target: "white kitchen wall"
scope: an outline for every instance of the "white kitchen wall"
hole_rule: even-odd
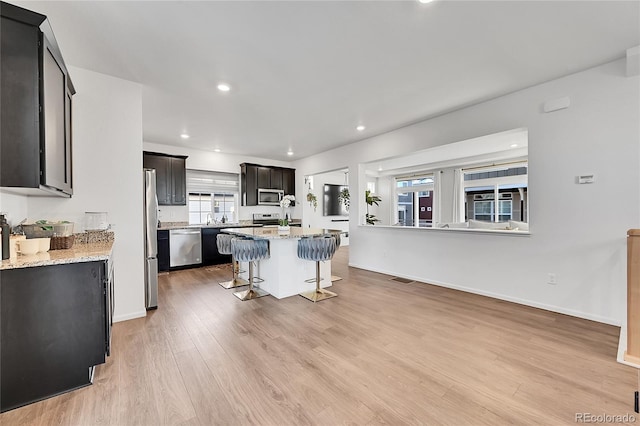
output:
[[[528,128],[529,135],[530,236],[513,236],[438,230],[420,230],[358,225],[358,216],[364,214],[361,197],[353,196],[350,214],[350,265],[481,294],[612,324],[624,324],[626,307],[626,230],[640,226],[640,128],[638,124],[640,76],[625,77],[625,60],[619,60],[485,102],[301,160],[294,164],[302,176],[317,170],[330,169],[336,158],[346,159],[352,172],[350,186],[364,192],[364,171],[359,163],[405,154],[432,147],[516,128]],[[544,101],[570,96],[571,107],[547,114],[542,111]],[[596,174],[596,183],[589,185],[576,185],[575,178],[582,174]],[[557,274],[557,285],[547,285],[549,272]]]
[[[11,227],[18,225],[22,220],[26,218],[28,213],[27,198],[26,196],[2,192],[0,192],[0,212],[6,213],[7,220]]]
[[[378,195],[382,200],[379,206],[371,206],[370,208],[371,214],[374,214],[379,219],[381,224],[386,224],[391,225],[396,224],[393,199],[395,199],[395,180],[390,177],[380,177],[374,180],[371,178],[368,179],[375,181],[376,189],[375,195]]]
[[[213,152],[177,146],[143,142],[144,151],[156,152],[174,155],[187,155],[186,168],[190,169],[233,173],[240,174],[240,163],[251,163],[271,166],[292,167],[290,162],[279,161],[255,157]],[[160,206],[160,220],[169,222],[188,221],[188,206]],[[239,206],[239,220],[252,220],[252,213],[268,213],[281,212],[281,208],[269,206]],[[299,217],[302,213],[292,208],[293,217]],[[296,172],[296,180],[302,180],[303,176]]]
[[[35,218],[66,219],[74,222],[82,229],[84,211],[107,211],[115,233],[114,255],[115,269],[115,304],[114,321],[120,321],[146,315],[144,304],[144,261],[142,191],[142,92],[139,84],[70,66],[70,74],[77,92],[73,99],[73,174],[74,194],[72,198],[28,197],[28,217]]]

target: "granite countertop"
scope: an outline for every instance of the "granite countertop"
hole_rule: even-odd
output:
[[[113,241],[107,242],[85,243],[75,243],[72,248],[61,250],[53,250],[43,253],[38,253],[34,255],[24,255],[18,254],[17,257],[3,260],[0,265],[0,270],[34,267],[74,263],[98,261],[109,259],[111,255],[113,246]]]
[[[318,236],[326,234],[340,233],[343,231],[332,229],[309,228],[295,227],[290,227],[289,231],[279,231],[277,227],[253,227],[251,228],[228,228],[223,231],[229,233],[243,236],[247,236],[272,240],[277,239],[298,239],[303,237]]]

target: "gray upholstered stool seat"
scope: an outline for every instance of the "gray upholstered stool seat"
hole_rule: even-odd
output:
[[[249,289],[244,291],[235,292],[234,295],[244,301],[268,295],[269,293],[258,288],[253,288],[254,278],[254,266],[253,262],[263,259],[269,258],[269,245],[268,240],[258,239],[231,239],[231,250],[232,254],[236,260],[244,262],[249,262]]]
[[[219,254],[232,255],[232,280],[218,283],[224,288],[228,289],[246,285],[249,285],[248,281],[238,277],[238,273],[244,271],[240,271],[238,261],[234,257],[231,250],[231,240],[239,237],[229,234],[219,233],[216,240]]]
[[[297,253],[299,258],[316,262],[316,278],[315,276],[316,287],[314,291],[300,293],[301,296],[315,302],[337,296],[336,293],[326,290],[320,288],[320,262],[330,260],[333,256],[336,250],[336,239],[334,235],[324,235],[324,236],[309,238],[301,238],[298,242]]]

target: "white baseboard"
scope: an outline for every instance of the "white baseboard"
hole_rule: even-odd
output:
[[[616,319],[592,314],[565,308],[559,306],[551,305],[514,297],[507,295],[485,291],[475,288],[446,283],[428,279],[423,277],[418,277],[402,274],[398,274],[394,272],[362,266],[349,262],[349,266],[361,269],[367,270],[392,276],[396,276],[442,287],[449,288],[502,300],[537,308],[576,317],[616,326],[621,326],[620,321]]]
[[[113,323],[144,317],[146,316],[146,310],[142,310],[115,316],[113,318]]]

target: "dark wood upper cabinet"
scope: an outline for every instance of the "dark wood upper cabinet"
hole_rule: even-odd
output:
[[[282,178],[282,188],[285,195],[289,194],[295,196],[295,169],[283,169]]]
[[[164,156],[144,153],[143,158],[143,167],[146,169],[155,169],[156,173],[156,191],[159,205],[170,205],[171,201],[171,190],[170,186],[171,166],[171,162]]]
[[[241,198],[243,206],[254,206],[258,205],[257,189],[274,189],[283,190],[285,195],[295,195],[295,169],[265,166],[247,163],[240,164],[241,172]]]
[[[272,168],[270,171],[270,189],[283,189],[283,178],[282,180],[283,173],[282,169],[278,168]]]
[[[256,206],[258,201],[257,195],[258,181],[258,167],[254,165],[244,163],[240,165],[241,167],[241,204],[244,206]]]
[[[257,166],[257,188],[266,189],[272,189],[271,184],[271,170],[269,167]]]
[[[19,193],[31,194],[45,190],[55,195],[69,197],[73,194],[72,175],[72,97],[75,91],[46,16],[0,1],[0,93],[0,122],[0,186]]]
[[[175,158],[171,158],[171,177],[170,181],[171,185],[171,205],[186,205],[187,198],[186,191],[186,157],[182,158]]]
[[[143,168],[156,169],[156,191],[159,205],[186,205],[187,196],[186,193],[186,156],[173,156],[159,153],[147,152],[143,152]]]

